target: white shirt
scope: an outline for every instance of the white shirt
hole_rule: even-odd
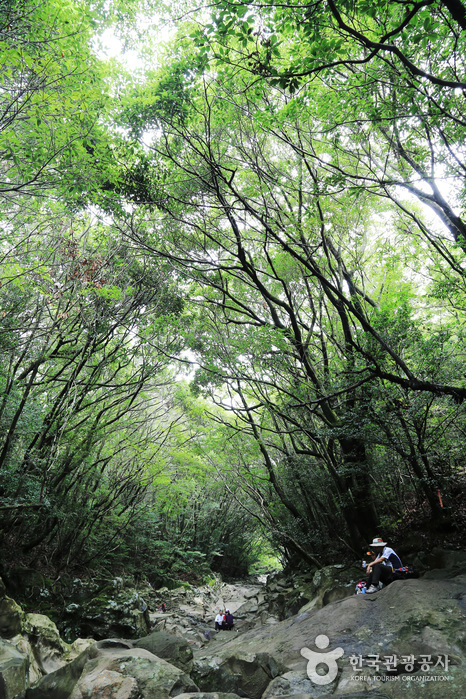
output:
[[[386,545],[383,549],[381,556],[385,559],[384,564],[386,565],[390,565],[393,569],[403,567],[400,559],[393,549],[387,546]],[[397,564],[399,560],[400,565]]]
[[[218,624],[222,624],[223,618],[223,617],[220,613],[216,616],[215,620]]]

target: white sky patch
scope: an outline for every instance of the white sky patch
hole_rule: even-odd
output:
[[[103,54],[107,58],[113,58],[126,65],[124,67],[133,68],[141,68],[141,58],[139,52],[134,50],[125,50],[122,41],[114,34],[113,30],[109,28],[100,36],[99,40],[98,53]]]
[[[117,60],[126,70],[142,72],[146,66],[154,67],[154,57],[156,64],[157,60],[158,49],[170,41],[176,31],[174,26],[160,20],[156,17],[142,17],[138,17],[138,28],[131,40],[127,42],[115,34],[113,28],[108,28],[96,39],[96,52],[99,57]]]

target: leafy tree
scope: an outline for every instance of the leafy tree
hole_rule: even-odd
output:
[[[0,75],[1,85],[0,108],[0,156],[2,164],[0,192],[7,200],[20,195],[51,196],[53,188],[60,182],[63,194],[85,188],[91,179],[100,179],[94,158],[89,156],[90,145],[99,137],[98,118],[106,99],[106,91],[103,86],[103,67],[91,52],[92,32],[91,17],[82,7],[80,11],[71,3],[57,3],[52,0],[36,3],[21,1],[12,3],[6,2],[0,6]]]
[[[26,520],[19,522],[19,539],[27,552],[46,540],[55,539],[55,558],[62,559],[65,553],[78,552],[94,530],[105,525],[110,515],[125,521],[124,513],[131,514],[152,481],[150,467],[165,430],[154,419],[159,411],[157,387],[170,380],[162,373],[168,362],[152,348],[157,338],[167,354],[175,341],[161,324],[161,318],[179,314],[183,304],[164,277],[163,266],[149,268],[127,244],[123,245],[98,225],[89,229],[86,220],[75,219],[72,228],[59,233],[55,242],[50,230],[46,230],[51,255],[46,259],[43,246],[38,249],[16,247],[17,264],[10,266],[10,276],[4,276],[2,290],[6,335],[1,414],[3,438],[0,453],[0,467],[4,476],[2,494],[5,508],[11,513],[4,526],[4,532],[13,534],[18,527],[17,504],[35,508]],[[103,255],[103,234],[108,237],[107,255]],[[29,276],[23,270],[33,268],[36,274]],[[149,348],[146,339],[149,335],[153,343]]]
[[[330,0],[302,6],[293,4],[219,3],[209,25],[199,27],[194,34],[203,47],[205,59],[236,65],[266,83],[295,94],[298,104],[315,93],[315,85],[325,84],[325,102],[320,101],[316,114],[321,126],[319,137],[336,146],[333,156],[325,160],[325,167],[337,180],[337,184],[362,188],[397,202],[402,209],[412,209],[399,194],[408,191],[432,209],[449,231],[448,239],[434,234],[412,213],[415,224],[434,247],[458,271],[456,256],[448,240],[451,235],[464,253],[464,222],[458,212],[457,197],[462,197],[462,181],[464,173],[464,145],[463,94],[465,83],[462,67],[465,15],[463,3],[454,1],[430,0],[412,3],[398,2],[337,2]],[[339,154],[349,153],[353,167],[341,162]]]
[[[188,336],[202,366],[195,383],[215,397],[221,385],[228,387],[233,408],[245,431],[257,439],[266,473],[265,479],[300,533],[295,542],[315,526],[333,534],[330,524],[348,530],[352,542],[364,541],[379,520],[371,473],[370,442],[362,415],[372,415],[375,386],[462,400],[466,388],[447,365],[441,374],[418,362],[419,322],[415,316],[420,292],[406,289],[405,298],[369,269],[377,251],[373,236],[382,220],[389,239],[396,237],[396,228],[414,223],[433,240],[436,235],[420,213],[402,204],[400,214],[385,204],[375,208],[371,183],[359,184],[365,161],[351,152],[351,129],[341,130],[348,145],[343,148],[326,136],[327,121],[321,120],[319,108],[335,89],[310,85],[295,98],[281,89],[272,92],[219,56],[214,76],[200,68],[197,78],[186,70],[183,102],[192,106],[187,117],[164,107],[156,90],[150,99],[159,107],[150,114],[159,130],[147,144],[169,172],[151,229],[143,215],[131,234],[149,249],[170,259],[192,283],[191,297],[200,310]],[[313,507],[303,499],[301,508],[283,481],[291,473],[307,487],[322,472],[321,489],[333,495],[320,500],[313,490]],[[443,514],[425,463],[415,458],[411,465],[435,516]],[[135,135],[141,134],[141,98],[136,96],[126,109],[130,124],[136,116]],[[435,264],[450,267],[454,247],[445,238],[440,245],[451,250],[450,257],[442,256]],[[404,284],[402,271],[392,282]],[[180,64],[174,59],[174,73],[179,76]]]

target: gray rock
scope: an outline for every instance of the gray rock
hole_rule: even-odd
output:
[[[63,624],[74,631],[76,635],[93,638],[97,640],[112,637],[138,638],[147,634],[150,629],[149,613],[146,602],[135,589],[122,587],[121,580],[117,578],[106,582],[90,581],[86,583],[76,580],[76,593],[79,603],[68,605],[64,618]]]
[[[258,602],[251,600],[249,600],[244,604],[237,610],[236,609],[235,615],[236,619],[246,618],[250,615],[256,618],[259,610]]]
[[[146,650],[142,649],[118,650],[100,649],[97,657],[89,660],[86,664],[80,677],[69,699],[84,699],[88,697],[113,697],[120,699],[167,699],[183,692],[197,692],[197,687],[187,675],[162,659],[158,658]]]
[[[4,596],[0,601],[0,637],[5,638],[11,638],[21,632],[22,624],[24,617],[24,613],[19,605],[12,599],[6,596]]]
[[[359,566],[347,567],[340,565],[331,565],[318,570],[311,571],[306,575],[295,576],[293,579],[285,578],[283,574],[277,574],[266,583],[264,599],[259,606],[258,615],[261,620],[264,609],[272,616],[281,621],[303,611],[321,608],[326,605],[353,595],[355,583],[361,578],[363,571]]]
[[[197,692],[198,688],[188,676],[177,668],[142,648],[127,648],[123,641],[95,644],[82,653],[78,658],[54,672],[49,674],[25,692],[25,699],[83,699],[91,697],[111,697],[115,699],[167,699],[183,692]]]
[[[191,674],[195,682],[202,692],[209,693],[223,692],[235,694],[238,687],[238,683],[239,677],[231,674],[227,668],[222,667],[217,663],[217,659],[209,659],[209,661],[195,661],[193,670]]]
[[[190,674],[193,668],[193,652],[191,647],[187,641],[181,637],[175,636],[169,633],[156,631],[149,635],[134,642],[134,646],[138,648],[143,648],[149,651],[155,655],[167,661],[188,674]]]
[[[33,648],[27,637],[19,635],[8,640],[23,657],[27,658],[27,671],[26,686],[29,686],[43,677],[43,671],[37,662]]]
[[[285,667],[276,661],[273,657],[266,653],[245,653],[237,649],[225,657],[209,659],[203,663],[202,659],[195,663],[192,675],[198,685],[202,691],[224,691],[234,693],[238,693],[251,699],[261,699],[262,695],[273,678],[286,671]]]
[[[25,690],[28,684],[29,678],[29,661],[27,655],[21,652],[11,643],[5,640],[0,640],[0,697],[3,699],[12,699]]]
[[[460,574],[466,573],[466,551],[456,551],[435,548],[427,554],[419,554],[415,563],[421,570],[427,568],[427,572],[423,576],[427,579],[441,579],[454,577]]]
[[[303,677],[301,673],[297,672],[288,672],[271,681],[261,699],[272,699],[275,697],[315,697],[317,688],[315,684],[313,684],[309,678]]]
[[[22,628],[23,635],[26,635],[31,645],[35,658],[42,673],[47,674],[56,670],[60,667],[65,664],[64,654],[70,651],[70,646],[64,643],[55,624],[47,616],[40,614],[26,614],[23,619]]]
[[[69,699],[80,677],[84,667],[90,656],[93,647],[84,650],[77,658],[55,671],[47,675],[25,691],[25,699]]]
[[[104,668],[102,669],[98,668],[96,676],[85,677],[74,690],[70,699],[81,699],[93,697],[96,699],[106,697],[113,699],[140,699],[141,695],[139,691],[136,679],[132,677],[125,677],[120,673]]]

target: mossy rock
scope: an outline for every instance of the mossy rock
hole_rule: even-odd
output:
[[[96,596],[80,603],[68,605],[62,618],[61,627],[66,630],[65,636],[69,639],[73,636],[90,637],[99,640],[110,637],[138,638],[147,635],[150,627],[146,604],[139,594],[134,589],[115,591],[113,586],[106,592],[100,590]]]
[[[29,661],[28,656],[22,653],[10,642],[0,639],[0,697],[3,699],[12,699],[16,697],[26,689],[29,672]]]
[[[24,613],[20,606],[12,599],[8,597],[5,597],[0,600],[0,636],[4,638],[10,638],[22,632],[21,631],[24,618]]]
[[[195,663],[192,677],[203,692],[215,692],[222,691],[234,693],[254,699],[260,699],[272,679],[287,671],[285,666],[267,653],[246,653],[236,649],[225,658],[216,658],[208,660],[200,660]]]
[[[266,597],[268,604],[268,610],[279,619],[283,620],[303,611],[307,611],[311,609],[318,609],[331,603],[353,595],[356,582],[363,576],[364,570],[358,566],[347,567],[342,565],[336,564],[316,570],[310,570],[309,573],[286,577],[282,574],[274,577],[270,584],[266,585]]]
[[[63,665],[65,661],[63,656],[71,650],[69,646],[61,639],[59,632],[54,622],[46,616],[41,614],[26,614],[23,620],[22,627],[22,634],[28,638],[34,653],[34,656],[42,672],[46,674],[54,671]]]
[[[189,676],[174,666],[162,659],[141,648],[121,649],[104,647],[105,644],[98,644],[90,649],[89,657],[76,684],[72,697],[115,697],[120,696],[120,690],[124,690],[122,696],[136,696],[140,699],[165,699],[185,693],[197,693],[198,689]],[[52,695],[51,699],[62,699]]]

